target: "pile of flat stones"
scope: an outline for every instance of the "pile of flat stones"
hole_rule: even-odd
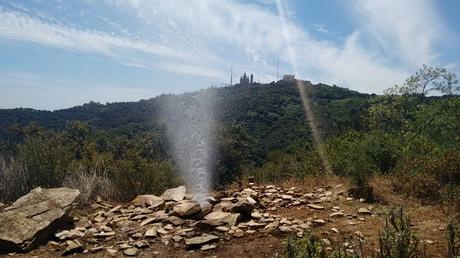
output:
[[[329,218],[348,216],[341,211],[339,207],[332,208],[330,217],[325,219],[314,217],[304,220],[290,219],[275,215],[273,211],[287,207],[302,206],[308,209],[317,210],[325,209],[321,204],[343,195],[343,191],[338,188],[330,191],[320,188],[310,193],[302,193],[293,188],[285,189],[271,185],[265,186],[252,186],[241,191],[231,191],[224,193],[217,193],[213,196],[195,196],[188,194],[184,186],[166,190],[161,196],[149,195],[139,195],[131,203],[123,205],[115,205],[107,203],[99,199],[92,206],[94,213],[85,217],[75,217],[76,223],[73,229],[61,231],[56,234],[56,241],[51,241],[64,255],[79,252],[105,252],[109,255],[118,255],[122,253],[127,256],[136,256],[141,250],[159,242],[179,248],[206,250],[214,249],[221,242],[236,238],[240,238],[257,233],[287,233],[302,236],[307,228],[325,225]],[[371,214],[371,210],[359,210],[359,214]]]

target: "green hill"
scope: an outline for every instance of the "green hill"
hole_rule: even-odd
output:
[[[294,83],[280,81],[272,84],[237,85],[219,88],[209,88],[204,91],[214,91],[216,106],[216,114],[219,125],[240,124],[255,142],[257,156],[263,158],[269,151],[283,148],[295,142],[309,139],[309,129],[306,125],[298,90]],[[187,93],[179,95],[161,95],[152,99],[135,102],[109,103],[105,105],[93,102],[67,109],[52,111],[42,111],[31,109],[6,109],[0,110],[0,141],[5,146],[11,146],[20,141],[20,136],[12,130],[16,125],[23,126],[33,122],[47,129],[62,130],[71,121],[82,121],[95,128],[129,136],[146,131],[162,132],[164,127],[162,115],[160,111],[162,105],[167,102],[174,103],[179,98],[187,97]],[[308,92],[313,103],[321,134],[326,137],[347,129],[360,127],[360,113],[366,105],[369,95],[334,86],[330,86],[323,84],[314,85],[307,83]]]

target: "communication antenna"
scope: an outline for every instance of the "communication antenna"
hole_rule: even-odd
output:
[[[277,75],[276,76],[278,82],[279,79],[279,57],[278,55],[277,62]]]
[[[230,84],[232,87],[233,83],[233,65],[232,63],[231,68]]]

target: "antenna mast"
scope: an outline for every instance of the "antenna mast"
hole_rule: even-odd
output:
[[[278,82],[279,79],[279,57],[278,55],[277,62],[277,75],[276,76]]]
[[[232,80],[233,82],[233,63],[231,66],[231,74],[230,78],[231,76],[230,80],[230,84],[232,87],[233,83]]]

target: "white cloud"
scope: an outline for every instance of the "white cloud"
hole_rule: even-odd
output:
[[[403,1],[395,0],[355,0],[353,7],[361,19],[361,24],[371,35],[377,39],[379,43],[383,48],[386,54],[397,58],[402,62],[412,68],[419,67],[423,64],[431,64],[436,63],[438,56],[436,52],[435,47],[441,36],[446,32],[442,23],[436,12],[436,8],[430,0],[407,0]]]
[[[124,64],[137,65],[138,67],[153,68],[152,56],[180,63],[187,62],[191,62],[199,57],[194,52],[188,51],[181,52],[177,49],[153,42],[138,40],[97,31],[89,31],[80,30],[70,26],[48,23],[36,18],[18,12],[10,11],[5,11],[0,8],[0,38],[15,40],[27,41],[49,46],[87,53],[91,53],[106,56],[117,59],[120,63]],[[183,68],[175,70],[172,65],[166,69],[171,72],[180,73],[184,72]],[[193,71],[188,71],[187,74],[206,69],[206,67],[196,67]],[[196,74],[206,76],[203,72]],[[156,65],[156,69],[161,68]]]

